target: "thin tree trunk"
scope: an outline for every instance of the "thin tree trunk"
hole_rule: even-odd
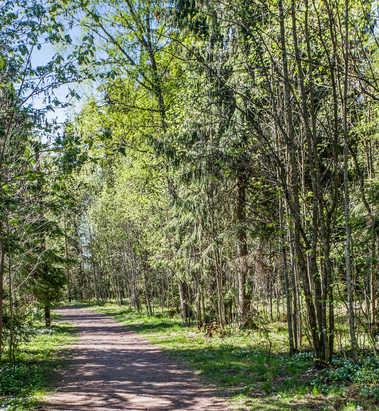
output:
[[[349,59],[349,27],[348,23],[349,15],[349,1],[345,0],[345,22],[344,55],[344,76],[343,99],[343,174],[344,208],[345,230],[345,265],[346,283],[348,306],[349,329],[351,346],[353,353],[356,352],[357,346],[355,327],[355,317],[353,301],[352,266],[351,259],[351,234],[350,211],[349,185],[348,166],[348,154],[349,150],[348,143],[348,120],[347,115],[348,81]]]
[[[65,265],[67,284],[67,297],[69,302],[72,302],[71,282],[70,273],[70,269],[68,261],[69,256],[69,252],[68,248],[69,248],[68,242],[67,231],[67,220],[65,215],[64,218],[64,235],[65,253],[65,257],[66,261]]]
[[[178,287],[180,303],[181,319],[182,317],[183,324],[187,324],[187,304],[186,287],[184,282],[183,281],[179,281],[178,283]]]
[[[288,203],[291,213],[294,226],[294,247],[296,255],[296,262],[298,265],[301,273],[305,299],[307,308],[309,324],[312,337],[312,342],[316,355],[322,357],[322,350],[320,350],[320,341],[318,333],[317,318],[315,308],[313,302],[309,278],[307,271],[307,265],[304,254],[301,237],[302,227],[300,218],[299,195],[299,191],[297,177],[297,170],[295,152],[295,143],[292,112],[292,108],[290,96],[290,85],[286,43],[286,36],[284,19],[283,0],[278,0],[280,31],[280,39],[282,56],[284,91],[284,107],[286,120],[287,136],[287,141],[289,157],[290,173],[290,183]]]
[[[3,304],[4,292],[4,259],[5,261],[4,254],[4,244],[2,240],[0,238],[0,360],[1,358],[3,347],[3,308],[4,302]]]
[[[45,304],[44,308],[44,312],[45,326],[48,328],[52,327],[51,326],[51,308],[49,304]]]
[[[296,350],[295,351],[294,336],[295,336],[293,324],[293,318],[292,299],[293,301],[292,291],[290,287],[289,280],[288,270],[287,255],[285,245],[284,237],[282,234],[282,245],[281,249],[282,257],[283,270],[284,284],[284,289],[286,297],[286,302],[287,320],[288,330],[289,346],[290,354],[293,354]],[[282,217],[279,218],[282,220]]]
[[[240,327],[243,326],[246,319],[246,310],[247,306],[246,301],[246,278],[248,269],[247,260],[248,255],[246,225],[246,177],[242,175],[239,175],[237,181],[237,202],[236,213],[237,235],[238,274],[238,322]]]

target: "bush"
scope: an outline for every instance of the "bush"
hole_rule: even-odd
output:
[[[379,379],[379,359],[375,357],[369,356],[358,361],[354,361],[350,359],[338,358],[333,359],[331,368],[322,370],[314,380],[312,385],[319,388],[324,387],[328,384],[341,383],[351,383],[356,384],[359,386],[364,385],[361,391],[366,397],[378,395],[379,389],[378,385]]]
[[[377,385],[373,385],[375,386],[368,386],[362,387],[360,391],[360,395],[365,399],[374,401],[375,402],[379,402],[379,386]]]
[[[2,367],[0,371],[0,391],[1,395],[14,395],[23,392],[27,391],[33,385],[38,385],[40,378],[40,372],[37,365],[24,364],[20,364],[10,365],[7,364]]]

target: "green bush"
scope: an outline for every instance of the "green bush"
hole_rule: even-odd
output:
[[[373,385],[375,386],[368,386],[362,387],[360,391],[360,395],[365,399],[374,401],[375,402],[379,402],[379,386],[377,385]]]
[[[326,384],[341,383],[353,383],[359,385],[374,385],[379,383],[379,359],[375,357],[370,356],[357,361],[350,359],[340,358],[336,357],[332,362],[332,366],[320,372],[313,382],[314,386],[320,387]]]
[[[41,371],[39,370],[39,366],[35,365],[21,363],[21,364],[10,365],[8,364],[1,367],[0,372],[0,393],[3,395],[14,395],[19,393],[28,391],[31,386],[37,386],[41,384]]]

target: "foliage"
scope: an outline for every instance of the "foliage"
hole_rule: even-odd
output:
[[[63,33],[64,27],[50,18],[47,3],[37,0],[3,1],[0,6],[0,24],[2,28],[0,35],[0,232],[0,358],[6,344],[9,348],[7,352],[10,361],[14,361],[19,343],[28,333],[28,314],[37,303],[42,304],[48,318],[51,305],[60,299],[66,279],[65,270],[69,262],[65,259],[62,242],[63,232],[60,219],[67,204],[66,186],[60,184],[64,173],[59,173],[58,159],[50,142],[57,130],[56,126],[46,120],[44,115],[61,104],[55,96],[55,87],[73,79],[76,72],[69,61],[65,61],[60,53],[55,53],[42,65],[35,65],[35,54],[40,52],[46,43],[56,45],[68,40]]]
[[[82,188],[78,201],[83,211],[77,227],[82,246],[76,255],[85,262],[84,269],[76,269],[70,293],[80,298],[128,300],[138,310],[144,303],[151,314],[156,303],[181,313],[184,323],[195,319],[200,324],[216,322],[222,327],[238,324],[240,328],[253,328],[262,318],[274,320],[273,307],[285,299],[289,350],[294,354],[309,339],[320,363],[329,363],[335,349],[356,349],[375,345],[377,309],[377,207],[373,195],[378,164],[374,153],[377,149],[377,102],[373,96],[377,90],[375,46],[377,34],[369,3],[341,2],[334,8],[329,1],[299,4],[289,1],[247,3],[242,0],[231,3],[174,1],[167,10],[155,2],[62,2],[56,13],[81,22],[83,35],[91,37],[91,62],[111,71],[102,78],[96,98],[92,97],[69,126],[70,151],[79,160],[71,173]],[[333,322],[346,300],[348,328],[340,335]],[[347,43],[351,46],[351,53],[344,52]],[[277,320],[284,314],[277,308]],[[358,336],[366,341],[359,345]]]
[[[313,353],[304,351],[291,356],[283,352],[285,337],[284,331],[279,331],[278,324],[270,327],[270,338],[273,342],[272,352],[268,352],[266,340],[258,331],[250,332],[233,330],[230,335],[209,337],[195,327],[183,327],[179,318],[169,318],[165,312],[150,317],[121,306],[108,304],[101,306],[95,306],[96,311],[109,314],[132,330],[142,335],[179,361],[184,360],[187,365],[198,371],[201,376],[224,390],[231,397],[233,405],[246,406],[251,410],[282,409],[327,409],[331,407],[342,410],[347,401],[355,404],[353,409],[360,407],[369,410],[378,405],[378,361],[376,357],[364,357],[358,361],[336,357],[329,368],[318,370],[313,367]]]
[[[66,292],[67,300],[117,300],[152,316],[158,307],[174,316],[179,312],[183,323],[232,337],[238,332],[258,330],[269,354],[275,348],[271,327],[281,323],[282,344],[299,364],[296,352],[311,348],[314,362],[320,367],[332,366],[318,382],[349,379],[353,385],[377,376],[355,358],[377,350],[378,324],[378,128],[378,33],[374,2],[349,0],[297,1],[293,0],[259,1],[236,0],[232,2],[191,0],[154,1],[72,0],[53,1],[19,0],[0,3],[0,257],[0,353],[6,343],[10,362],[15,360],[31,307],[43,306],[48,326],[51,306]],[[46,113],[61,104],[54,93],[58,86],[86,78],[94,81],[95,93],[63,127],[46,123]],[[34,52],[44,52],[44,44],[57,49],[41,68],[33,63]],[[282,362],[278,359],[262,378],[262,386],[270,389]],[[352,355],[353,365],[332,365],[334,353]],[[38,96],[43,109],[32,106]],[[225,362],[237,360],[226,355]]]
[[[10,364],[6,362],[1,362],[0,383],[0,404],[8,410],[27,410],[36,405],[36,401],[43,395],[50,385],[52,374],[62,365],[61,360],[61,351],[64,346],[72,341],[72,328],[68,325],[61,323],[47,330],[40,324],[34,323],[34,337],[21,345],[14,363]]]
[[[338,358],[339,357],[334,358],[330,368],[327,368],[320,373],[314,383],[315,386],[322,386],[325,384],[352,383],[361,386],[361,392],[365,392],[368,397],[371,389],[373,396],[378,388],[379,375],[378,358],[376,357],[366,356],[358,361],[354,361],[350,359]]]

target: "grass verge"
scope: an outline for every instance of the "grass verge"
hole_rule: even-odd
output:
[[[282,324],[272,324],[263,332],[238,332],[234,329],[225,330],[224,335],[208,338],[195,327],[183,327],[178,318],[169,318],[164,314],[148,317],[144,314],[135,312],[123,306],[109,304],[93,307],[96,311],[110,315],[130,329],[142,335],[151,342],[158,345],[176,359],[183,361],[207,380],[228,393],[233,407],[242,410],[260,410],[264,411],[285,410],[379,410],[379,361],[371,357],[364,357],[361,362],[352,362],[347,359],[338,358],[330,369],[318,371],[313,368],[313,361],[311,353],[300,353],[290,357],[286,352],[287,346],[285,329]]]
[[[39,323],[35,327],[33,338],[28,342],[21,344],[17,353],[15,363],[11,364],[4,359],[0,364],[0,410],[14,411],[31,410],[37,405],[42,396],[46,394],[56,370],[63,366],[62,355],[62,351],[67,345],[71,343],[74,337],[74,330],[71,325],[63,323],[55,324],[51,329],[47,329]]]

